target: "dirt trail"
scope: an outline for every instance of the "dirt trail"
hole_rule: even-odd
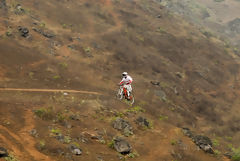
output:
[[[72,90],[58,89],[32,89],[16,88],[0,88],[0,91],[16,91],[31,92],[60,92],[75,93],[87,94],[98,95],[102,95],[101,93],[89,91],[76,90]]]
[[[41,153],[35,149],[35,146],[36,142],[35,142],[33,137],[31,135],[30,137],[29,131],[33,129],[34,127],[34,120],[32,116],[32,112],[30,110],[26,110],[25,113],[24,120],[25,118],[25,126],[20,130],[18,134],[16,134],[12,132],[7,128],[1,125],[0,126],[0,130],[2,130],[8,134],[8,137],[4,137],[6,136],[0,134],[0,139],[7,143],[7,144],[19,160],[20,159],[28,160],[29,156],[31,156],[31,161],[34,160],[42,160],[47,161],[54,160],[49,157]],[[12,137],[14,140],[8,138]],[[27,151],[27,154],[24,154],[24,152],[26,153]],[[21,145],[21,147],[18,146]]]

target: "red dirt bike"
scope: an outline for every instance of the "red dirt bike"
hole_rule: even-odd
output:
[[[117,99],[122,100],[124,98],[128,101],[130,101],[128,102],[132,105],[134,102],[134,97],[132,92],[130,92],[130,95],[128,99],[127,89],[125,87],[121,86],[120,87],[117,92],[117,93],[116,97],[117,95]]]

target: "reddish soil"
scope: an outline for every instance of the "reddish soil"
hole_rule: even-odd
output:
[[[115,161],[119,160],[119,154],[108,146],[112,139],[122,133],[112,128],[112,122],[118,115],[132,123],[134,135],[125,138],[133,147],[134,157],[124,156],[126,160],[149,161],[168,161],[173,160],[196,161],[223,161],[227,160],[223,154],[229,150],[228,145],[231,144],[235,147],[239,147],[239,104],[238,97],[240,93],[239,78],[239,58],[230,51],[226,51],[222,42],[215,37],[207,38],[198,29],[179,17],[173,15],[163,7],[153,1],[131,0],[122,1],[102,0],[97,2],[93,0],[63,0],[59,1],[51,0],[41,2],[36,0],[16,2],[12,0],[6,0],[8,11],[1,11],[7,15],[0,18],[0,34],[0,147],[5,147],[14,156],[21,161],[46,160],[73,160],[92,161],[96,160]],[[135,112],[127,112],[131,107],[126,102],[115,99],[115,93],[123,71],[127,71],[134,79]],[[184,136],[181,127],[188,127],[196,133],[205,135],[218,142],[213,148],[222,153],[217,155],[208,154],[197,148],[190,138]],[[135,121],[140,115],[148,118],[153,125],[149,129],[138,126]],[[32,26],[57,35],[52,38],[47,38],[32,30]],[[84,153],[80,156],[75,156],[69,149],[70,144],[78,145]],[[20,25],[28,28],[31,36],[27,38],[22,37],[17,29]],[[14,13],[15,7],[19,2],[26,12],[19,15]],[[57,129],[66,137],[64,141],[59,141],[54,134]],[[105,141],[91,139],[92,135],[101,135]],[[29,135],[32,129],[36,129],[38,136]],[[152,85],[150,81],[158,81],[160,85]],[[9,27],[12,35],[5,35]],[[140,106],[145,112],[136,111]],[[157,17],[160,13],[161,19]]]

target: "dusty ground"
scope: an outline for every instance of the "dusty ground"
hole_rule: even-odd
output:
[[[12,156],[22,161],[45,160],[80,160],[87,161],[97,160],[114,161],[119,160],[119,154],[108,146],[112,139],[122,133],[112,128],[111,123],[118,116],[130,121],[134,129],[134,136],[125,137],[133,147],[134,157],[124,156],[128,160],[151,161],[169,161],[173,160],[196,161],[210,161],[227,160],[223,154],[229,151],[230,144],[234,147],[240,147],[239,108],[239,58],[233,53],[231,48],[225,48],[223,42],[215,37],[207,37],[196,28],[179,17],[175,16],[157,3],[151,1],[135,0],[118,1],[102,0],[97,2],[93,0],[58,0],[39,1],[35,0],[24,1],[6,0],[6,6],[2,5],[5,0],[0,0],[0,9],[1,13],[0,22],[0,114],[0,146],[8,149]],[[126,111],[132,108],[127,103],[116,100],[115,95],[120,76],[122,71],[128,71],[134,79],[134,92],[136,101],[133,107],[139,107],[145,111]],[[192,141],[181,132],[181,127],[188,127],[197,133],[206,135],[216,142],[214,149],[222,152],[215,155],[207,154],[197,148]],[[152,122],[152,128],[146,129],[136,125],[135,120],[139,116],[144,116]],[[76,144],[84,151],[80,157],[73,155],[67,146],[71,144]],[[29,38],[22,37],[18,30],[18,26],[28,27],[29,31]],[[37,32],[33,31],[32,27],[56,35],[51,38],[47,38]],[[55,138],[56,131],[62,133],[67,138],[62,142]],[[89,135],[97,135],[101,133],[105,141],[93,140]],[[152,85],[150,81],[160,81],[160,86]],[[23,12],[18,13],[17,4],[21,4]],[[36,128],[37,134],[33,136],[29,132]],[[79,119],[71,119],[74,114]]]

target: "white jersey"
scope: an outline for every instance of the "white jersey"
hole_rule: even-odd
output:
[[[123,77],[122,81],[121,79],[120,85],[130,85],[131,84],[133,80],[131,76],[127,75],[126,77]]]

